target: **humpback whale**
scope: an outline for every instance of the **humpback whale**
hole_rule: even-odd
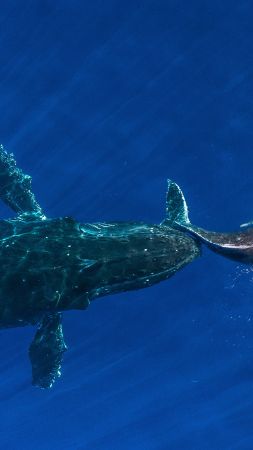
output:
[[[41,388],[50,388],[61,374],[63,355],[67,348],[64,339],[62,325],[62,312],[74,309],[85,310],[93,299],[110,294],[148,287],[172,276],[179,270],[201,255],[201,244],[203,243],[216,252],[239,261],[250,263],[253,261],[253,235],[251,228],[235,233],[218,233],[205,231],[192,225],[189,220],[187,206],[182,192],[176,183],[169,181],[168,185],[166,205],[166,217],[161,224],[149,224],[138,222],[80,223],[70,217],[48,218],[37,201],[32,191],[31,178],[17,167],[13,154],[8,153],[0,145],[0,198],[16,213],[16,217],[0,221],[0,261],[1,265],[0,288],[0,328],[34,325],[38,328],[28,351],[32,368],[32,384]]]
[[[229,233],[208,231],[191,224],[189,219],[187,206],[182,192],[178,185],[170,181],[167,182],[169,186],[167,200],[167,212],[172,211],[171,216],[173,227],[186,232],[193,236],[203,243],[213,251],[231,259],[247,264],[253,264],[253,222],[246,223],[241,225],[241,229],[245,229],[242,231]]]

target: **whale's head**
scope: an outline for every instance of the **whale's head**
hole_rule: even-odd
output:
[[[86,288],[91,298],[107,294],[150,286],[171,276],[180,269],[200,255],[200,245],[196,240],[185,233],[171,228],[166,225],[150,225],[139,223],[109,223],[84,226],[85,242],[84,250],[85,258],[97,262],[92,266],[83,271]]]
[[[157,282],[168,278],[180,269],[195,259],[200,253],[200,245],[196,240],[184,233],[166,226],[153,226],[143,225],[138,227],[135,234],[130,237],[131,244],[129,246],[127,257],[125,263],[128,268],[128,274],[135,279],[136,287],[142,287],[149,286]]]

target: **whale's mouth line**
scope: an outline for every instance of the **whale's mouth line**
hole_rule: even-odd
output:
[[[134,290],[143,288],[148,287],[153,285],[155,281],[160,281],[165,280],[169,278],[177,272],[177,271],[185,266],[195,258],[185,258],[185,260],[180,263],[172,268],[166,269],[159,272],[148,275],[131,280],[125,281],[123,291],[130,290]],[[97,289],[93,289],[87,294],[90,301],[104,295],[110,295],[118,292],[122,292],[122,283],[113,283],[115,284],[105,285]],[[136,286],[136,283],[138,283],[139,287]]]
[[[147,287],[151,285],[153,283],[149,283],[161,277],[169,277],[171,272],[172,272],[172,269],[168,269],[155,274],[151,274],[148,276],[139,277],[137,281],[136,279],[125,281],[124,285],[125,291],[133,286],[133,289],[137,289],[136,284],[136,282],[140,283],[142,288],[146,285]],[[119,292],[121,291],[120,287],[122,286],[122,283],[115,283],[113,284],[101,286],[101,287],[97,289],[93,289],[89,294],[89,299],[94,299],[100,296],[107,294],[109,295],[114,293],[115,292]]]

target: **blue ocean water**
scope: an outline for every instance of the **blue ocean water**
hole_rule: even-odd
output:
[[[33,177],[33,187],[39,201],[49,217],[72,216],[80,221],[139,220],[157,224],[164,218],[166,183],[168,177],[180,184],[188,202],[192,222],[207,229],[232,231],[253,218],[253,168],[252,86],[253,60],[252,1],[162,0],[82,1],[16,0],[1,2],[0,25],[0,103],[1,107],[0,140],[7,150],[15,154],[19,166]],[[165,282],[148,289],[98,299],[84,312],[69,312],[64,315],[65,336],[69,349],[65,356],[62,377],[51,390],[40,390],[31,386],[31,374],[27,351],[34,332],[33,327],[0,331],[0,448],[14,450],[253,450],[253,315],[252,304],[253,272],[251,267],[242,266],[204,250],[202,257]],[[1,204],[1,217],[9,217],[13,214]]]

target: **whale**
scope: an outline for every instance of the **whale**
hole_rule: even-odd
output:
[[[35,326],[36,331],[29,348],[29,355],[32,371],[32,384],[42,389],[51,388],[57,379],[61,376],[63,357],[67,349],[64,337],[62,322],[62,314],[69,310],[85,310],[93,300],[104,296],[148,287],[170,278],[187,265],[200,257],[203,244],[223,256],[245,263],[252,263],[252,228],[248,228],[234,233],[218,233],[205,231],[190,223],[187,204],[179,186],[172,181],[168,181],[166,200],[165,217],[161,223],[153,224],[132,221],[128,222],[109,222],[81,223],[70,217],[48,218],[32,191],[32,179],[19,168],[12,153],[8,153],[0,145],[0,198],[17,214],[14,218],[0,219],[0,328]]]
[[[183,231],[196,238],[214,252],[233,260],[246,264],[253,264],[253,223],[249,222],[241,225],[241,230],[233,232],[221,232],[209,231],[194,225],[190,222],[189,217],[188,208],[183,194],[179,186],[171,180],[168,180],[167,209],[167,223],[174,228]]]

